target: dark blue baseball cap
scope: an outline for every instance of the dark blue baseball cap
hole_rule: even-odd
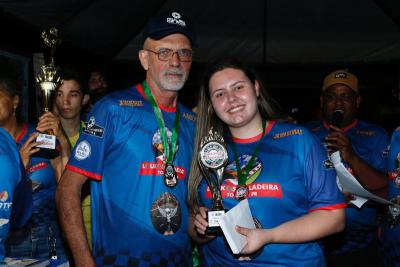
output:
[[[188,37],[191,42],[192,46],[197,46],[196,38],[192,24],[188,18],[175,11],[163,13],[150,17],[147,23],[143,32],[142,39],[142,45],[148,37],[155,40],[158,40],[168,35],[175,33],[179,33],[183,34]]]

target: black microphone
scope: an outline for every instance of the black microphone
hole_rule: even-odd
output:
[[[340,128],[344,117],[344,111],[339,109],[334,111],[331,119],[330,124],[336,127]]]

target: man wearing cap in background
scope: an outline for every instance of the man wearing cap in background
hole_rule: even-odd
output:
[[[340,155],[345,166],[367,190],[382,197],[386,195],[387,180],[384,175],[386,171],[386,157],[389,140],[388,136],[383,128],[357,119],[357,113],[361,100],[357,77],[346,70],[337,70],[326,76],[323,82],[322,92],[320,103],[323,113],[323,120],[309,123],[307,127],[323,142],[329,154],[335,151],[340,151]],[[324,243],[328,266],[379,266],[376,240],[377,224],[377,204],[368,201],[361,209],[349,203],[346,209],[346,227],[343,232],[327,238]],[[333,168],[332,164],[326,163],[326,168]]]
[[[192,47],[195,43],[195,37],[189,21],[178,12],[169,12],[150,18],[143,33],[143,47],[139,52],[139,59],[146,73],[146,80],[129,89],[112,93],[99,101],[88,116],[85,128],[79,138],[58,188],[57,198],[61,221],[77,266],[191,266],[191,250],[189,237],[187,233],[189,215],[186,204],[187,186],[187,178],[190,164],[194,134],[194,114],[177,102],[178,92],[183,86],[189,74],[192,60]],[[92,236],[93,251],[91,255],[85,235],[80,206],[80,194],[83,183],[91,178]]]

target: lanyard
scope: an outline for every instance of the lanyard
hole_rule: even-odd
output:
[[[168,143],[166,129],[164,120],[160,109],[157,105],[154,98],[151,93],[150,89],[146,81],[142,82],[142,86],[147,97],[153,109],[160,132],[164,150],[164,154],[166,159],[166,163],[168,164],[172,163],[176,150],[178,138],[178,134],[180,117],[178,106],[175,114],[174,125],[170,143]]]
[[[71,142],[69,137],[66,133],[63,127],[61,127],[61,128],[63,132],[66,137],[67,140],[71,150],[72,149],[73,149],[74,146],[72,144],[72,142]],[[84,122],[82,121],[80,121],[79,135],[80,135],[83,129]]]
[[[243,185],[245,185],[247,180],[247,176],[249,172],[253,166],[254,161],[260,149],[262,140],[265,135],[266,123],[265,119],[264,121],[263,119],[262,126],[262,135],[256,147],[253,152],[250,160],[246,165],[243,170],[243,173],[242,171],[239,160],[237,152],[236,146],[233,140],[232,139],[232,144],[237,171],[238,181],[238,186]]]

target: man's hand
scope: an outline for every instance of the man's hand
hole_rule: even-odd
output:
[[[46,112],[41,116],[39,117],[39,121],[36,130],[40,132],[45,132],[49,130],[51,130],[56,137],[59,138],[63,135],[61,123],[59,117],[50,112]]]
[[[339,151],[342,159],[347,162],[351,162],[356,156],[356,155],[352,147],[352,145],[350,139],[342,132],[340,128],[330,125],[331,132],[325,139],[325,140],[329,154],[333,153],[335,151]]]

